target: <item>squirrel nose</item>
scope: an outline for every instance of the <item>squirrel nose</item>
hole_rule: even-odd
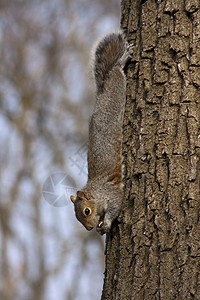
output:
[[[95,227],[90,225],[89,225],[85,225],[85,228],[89,231],[90,231]]]

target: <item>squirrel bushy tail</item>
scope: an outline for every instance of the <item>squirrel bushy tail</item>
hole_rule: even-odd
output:
[[[126,41],[122,33],[118,32],[120,33],[112,33],[106,36],[101,40],[96,49],[95,56],[95,60],[94,69],[95,77],[97,88],[97,93],[101,93],[102,92],[104,88],[104,84],[109,75],[110,72],[113,68],[119,61],[121,57],[122,57],[126,50]]]

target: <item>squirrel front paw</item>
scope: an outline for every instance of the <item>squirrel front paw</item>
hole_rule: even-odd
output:
[[[102,235],[109,232],[111,227],[111,222],[99,221],[99,222],[96,227],[96,231],[101,235]]]

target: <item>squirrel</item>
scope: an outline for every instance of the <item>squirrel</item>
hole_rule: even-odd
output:
[[[70,198],[74,205],[76,217],[84,226],[88,231],[96,227],[97,232],[102,235],[109,232],[113,221],[119,216],[120,211],[123,198],[122,169],[122,136],[123,118],[126,95],[126,78],[123,69],[133,53],[133,44],[129,45],[125,39],[123,32],[107,34],[98,44],[95,51],[94,70],[96,85],[96,102],[94,110],[89,123],[89,134],[88,163],[88,180],[86,185],[81,191],[77,191],[77,196],[71,196]]]

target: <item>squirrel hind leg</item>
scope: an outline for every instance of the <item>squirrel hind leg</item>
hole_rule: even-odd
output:
[[[129,45],[126,41],[126,49],[120,60],[120,65],[123,69],[129,60],[130,58],[131,60],[131,56],[133,52],[134,45],[132,44]]]

